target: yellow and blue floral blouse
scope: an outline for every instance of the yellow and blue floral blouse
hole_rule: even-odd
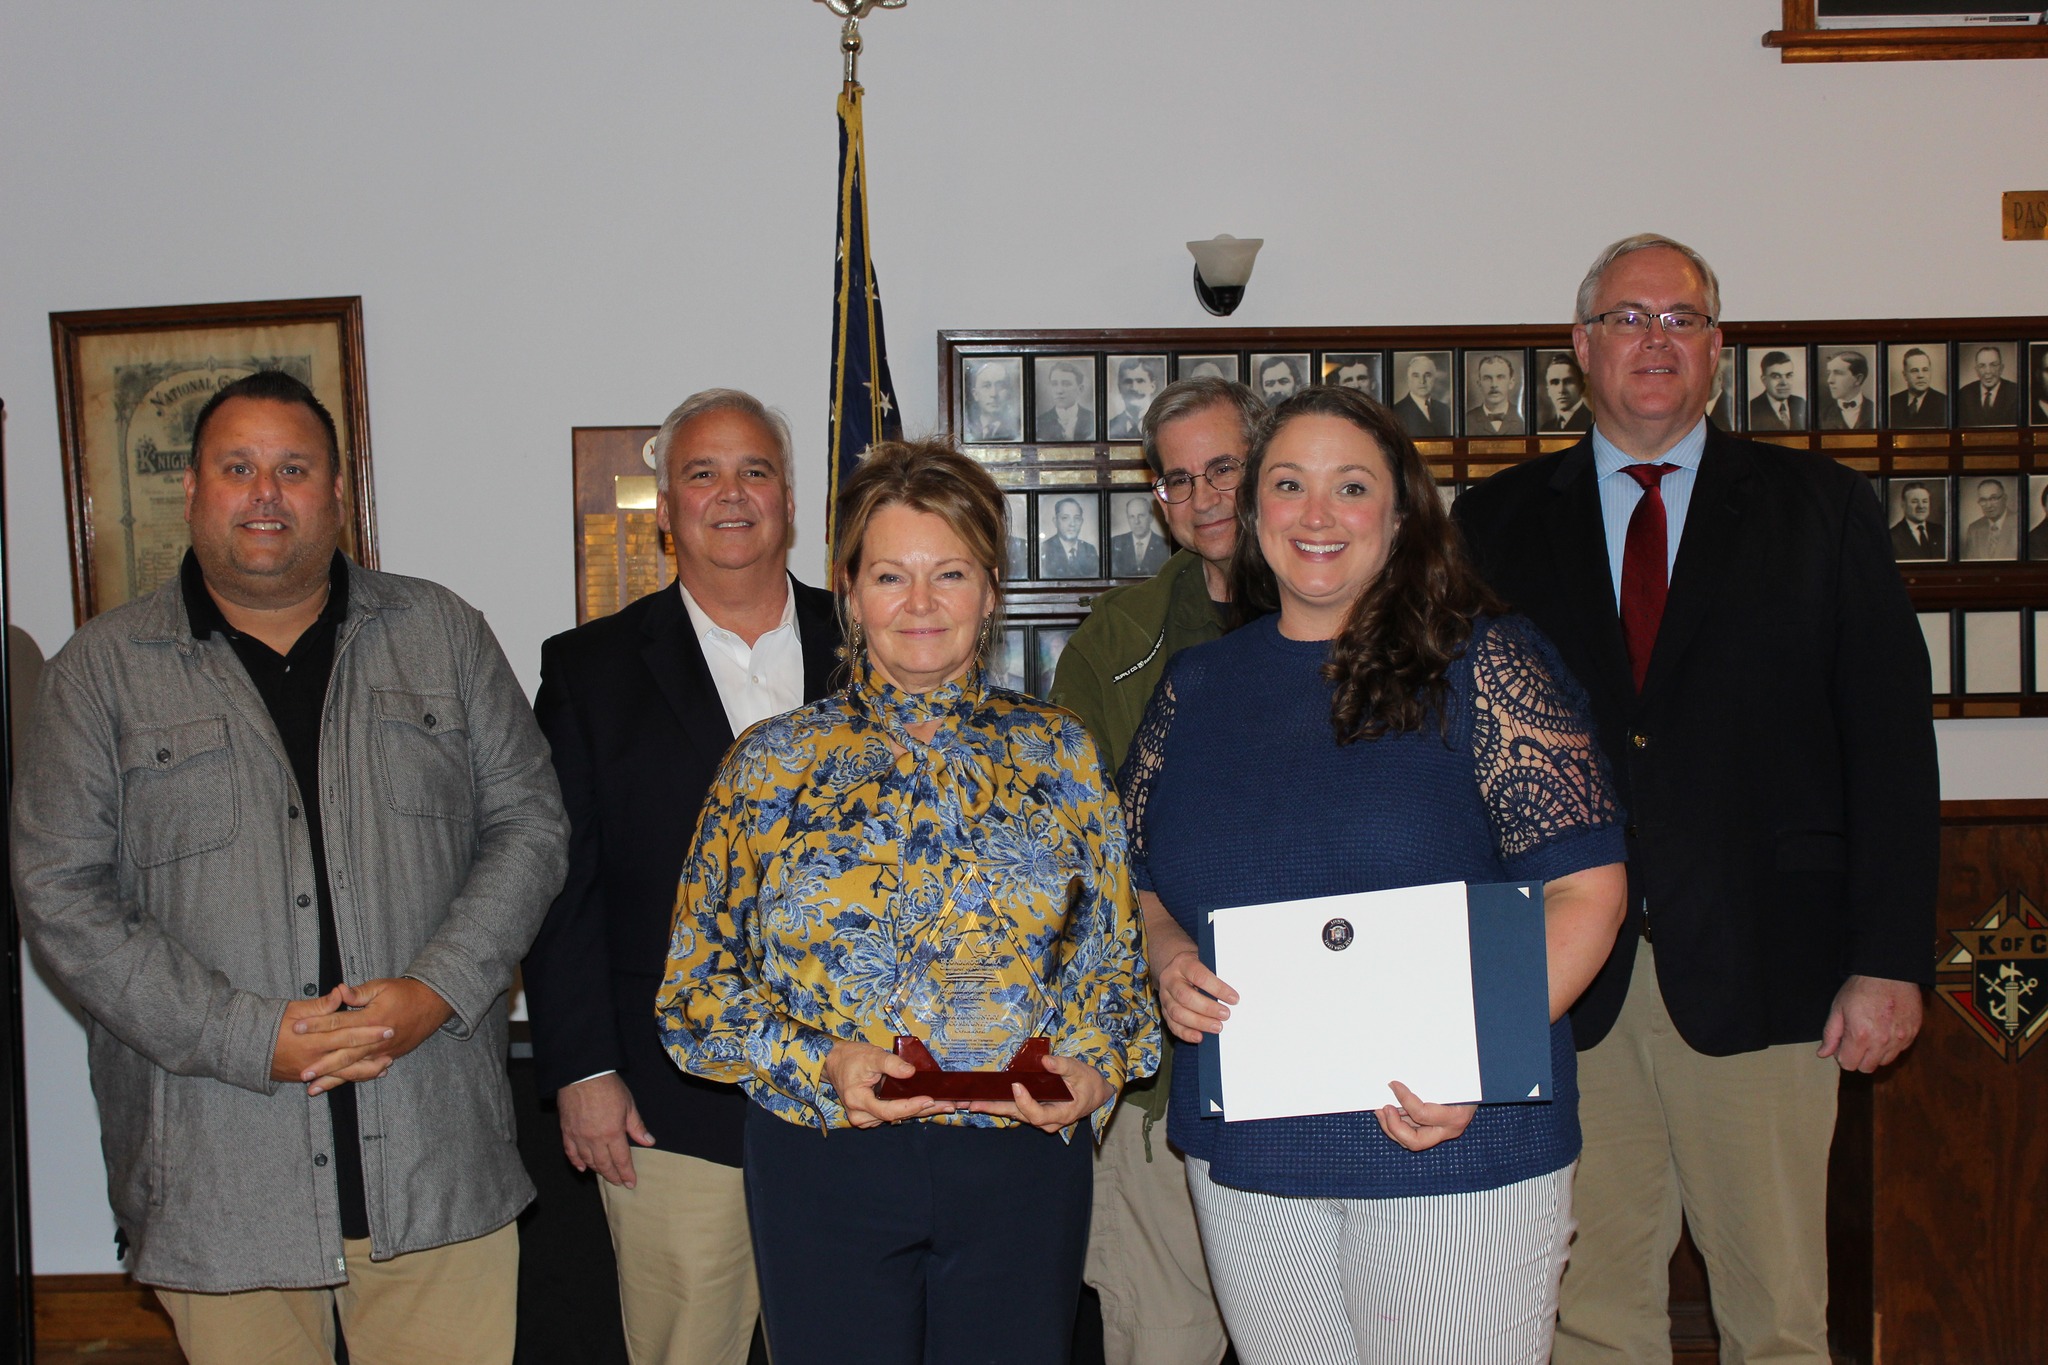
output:
[[[957,911],[947,901],[967,884],[986,889],[986,912],[1007,917],[1007,939],[1021,950],[995,960],[998,990],[1044,1003],[1040,1027],[1055,1053],[1085,1061],[1117,1088],[1158,1068],[1160,1039],[1118,802],[1104,781],[1095,744],[1075,717],[972,675],[925,693],[903,693],[858,664],[846,690],[748,729],[729,752],[706,800],[679,888],[669,960],[655,1009],[665,1046],[680,1067],[698,1076],[741,1084],[754,1101],[788,1122],[847,1127],[848,1117],[823,1072],[824,1057],[842,1037],[891,1048],[904,996],[901,966]],[[960,1111],[926,1121],[1002,1127],[1016,1120]],[[939,720],[932,742],[912,738],[910,727]],[[1098,1135],[1114,1102],[1093,1116]]]

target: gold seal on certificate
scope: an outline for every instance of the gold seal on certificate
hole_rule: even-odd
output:
[[[1040,1032],[1053,1007],[1008,915],[990,903],[987,883],[977,864],[967,863],[947,891],[939,913],[899,949],[898,984],[889,1001],[898,1054],[920,1068],[912,1079],[885,1078],[877,1092],[883,1099],[924,1096],[950,1100],[1012,1099],[1011,1084],[1020,1082],[1038,1101],[1069,1099],[1064,1081],[1043,1067],[1050,1043]]]

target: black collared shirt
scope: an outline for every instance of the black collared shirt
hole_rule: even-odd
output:
[[[196,640],[219,634],[229,642],[266,707],[291,766],[299,795],[287,818],[306,820],[315,873],[319,922],[319,991],[328,993],[344,979],[325,854],[318,795],[320,722],[331,674],[339,629],[348,609],[348,563],[338,550],[331,561],[328,599],[317,620],[303,632],[286,654],[280,655],[262,641],[232,629],[206,585],[196,557],[189,549],[181,566],[181,584],[190,630]],[[353,1085],[345,1084],[327,1093],[342,1234],[351,1239],[368,1237],[356,1097]]]

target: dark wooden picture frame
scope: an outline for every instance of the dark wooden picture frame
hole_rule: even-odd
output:
[[[283,369],[308,382],[338,425],[345,509],[341,548],[366,568],[378,566],[370,456],[361,298],[341,297],[52,313],[51,328],[77,624],[149,591],[173,574],[186,544],[180,491],[192,420],[212,392],[247,373],[266,368]]]
[[[1504,351],[1524,358],[1522,402],[1531,415],[1540,405],[1529,368],[1543,352],[1569,349],[1571,328],[1564,324],[1383,328],[1028,330],[944,330],[938,334],[940,411],[958,415],[963,360],[984,356],[1082,356],[1100,365],[1106,355],[1167,354],[1179,378],[1192,357],[1223,358],[1245,375],[1252,354],[1382,355],[1386,397],[1403,386],[1393,354]],[[2020,427],[1958,430],[1953,421],[1937,429],[1816,430],[1754,434],[1754,438],[1835,461],[1876,479],[1956,480],[1989,474],[2017,478],[2031,500],[2048,481],[2048,413],[2029,407]],[[2031,405],[2048,343],[2048,317],[1727,322],[1722,328],[1728,357],[1779,348],[1807,357],[1809,398],[1817,349],[1851,336],[1881,359],[1916,345],[1953,357],[1955,342],[2011,341],[2028,361],[2027,396]],[[1903,581],[1918,612],[2020,611],[2027,641],[2048,621],[2048,558],[2023,551],[2018,561],[1961,562],[1955,549],[1962,524],[1951,496],[1944,516],[1949,545],[1943,560],[1900,564]],[[1114,495],[1146,488],[1152,477],[1134,445],[1099,441],[1093,444],[966,446],[1005,490],[1035,495],[1056,490]],[[1513,464],[1575,443],[1577,434],[1540,432],[1514,438],[1494,434],[1420,439],[1416,445],[1442,485],[1466,488]],[[1101,592],[1122,582],[1105,557],[1102,577],[1089,580],[1026,579],[1006,584],[1005,615],[1010,624],[1055,631],[1080,622]],[[2048,716],[2048,677],[2031,650],[2024,650],[2019,692],[1962,692],[1962,618],[1953,617],[1953,688],[1930,698],[1934,714],[1941,717]],[[1885,401],[1885,369],[1873,368],[1866,401]],[[1449,368],[1451,405],[1463,397],[1456,368]],[[2036,508],[2021,507],[2023,543]],[[1728,403],[1747,403],[1738,376]],[[1010,532],[1035,537],[1050,528],[1035,526]]]
[[[1778,49],[1784,63],[1871,61],[2048,58],[2048,29],[2035,25],[1908,28],[1822,29],[1817,25],[1815,0],[1783,0],[1781,28],[1763,34],[1762,45]]]

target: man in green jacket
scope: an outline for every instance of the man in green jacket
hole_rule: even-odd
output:
[[[1182,547],[1153,578],[1102,594],[1061,655],[1051,699],[1081,717],[1114,768],[1120,767],[1167,661],[1180,650],[1223,634],[1230,558],[1236,542],[1235,501],[1247,451],[1266,404],[1248,387],[1216,378],[1182,380],[1159,393],[1143,420],[1144,455],[1157,476],[1154,490],[1172,538]],[[1098,1153],[1091,1237],[1084,1276],[1101,1298],[1108,1365],[1216,1365],[1229,1345],[1208,1278],[1180,1156],[1150,1131],[1166,1110],[1170,1049],[1157,1078],[1131,1085]]]

